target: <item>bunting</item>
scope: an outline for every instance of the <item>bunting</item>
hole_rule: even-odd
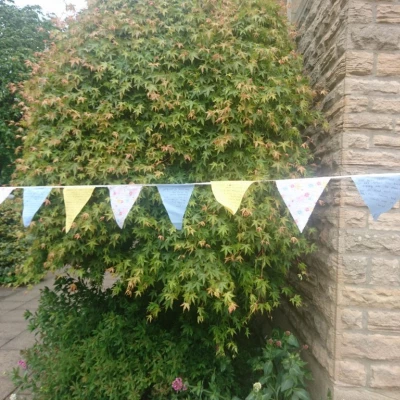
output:
[[[52,187],[31,187],[24,189],[23,195],[23,213],[22,217],[24,226],[27,227],[29,226],[34,216],[45,200],[51,191]]]
[[[66,187],[63,192],[65,205],[66,215],[66,224],[65,229],[68,234],[73,222],[82,209],[90,198],[93,192],[95,187]]]
[[[186,209],[194,188],[194,185],[182,185],[175,184],[171,185],[157,185],[157,187],[171,222],[177,230],[182,230],[183,226],[183,219]]]
[[[72,186],[32,187],[0,187],[0,204],[16,189],[23,189],[23,212],[22,217],[24,226],[28,226],[39,209],[53,188],[63,188],[64,199],[66,211],[66,233],[70,230],[73,222],[91,196],[96,187],[109,188],[111,207],[118,226],[122,229],[126,218],[144,186],[157,187],[166,210],[172,223],[178,230],[182,229],[184,215],[195,185],[210,185],[216,200],[225,207],[230,213],[235,214],[238,210],[245,194],[253,181],[214,181],[212,182],[200,182],[188,184],[163,184]],[[303,231],[321,194],[330,180],[351,178],[375,220],[383,213],[389,211],[400,199],[400,173],[389,173],[387,174],[377,174],[338,176],[281,180],[266,179],[258,182],[275,182],[279,192],[283,199],[300,231]]]
[[[290,212],[301,233],[303,231],[314,209],[315,205],[329,181],[331,178],[310,178],[306,179],[280,180],[276,181],[277,188]]]
[[[235,214],[239,208],[242,201],[243,197],[247,190],[254,181],[212,181],[211,184],[212,190],[216,200],[226,208],[233,214]]]
[[[371,177],[365,176],[363,177],[354,177],[352,178],[363,200],[368,207],[374,219],[377,220],[381,214],[390,210],[400,199],[400,176],[382,177]]]
[[[117,186],[109,186],[110,199],[111,203],[111,207],[118,226],[122,229],[126,218],[131,209],[136,201],[141,191],[142,187],[141,185],[135,185],[121,186],[115,185]]]

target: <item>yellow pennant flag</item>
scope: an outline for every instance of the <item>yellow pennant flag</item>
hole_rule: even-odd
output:
[[[211,183],[212,191],[217,201],[229,210],[233,214],[235,214],[239,208],[244,195],[249,187],[254,181],[215,181]]]
[[[71,229],[72,224],[76,217],[80,212],[90,198],[95,188],[94,185],[93,187],[69,188],[65,187],[63,191],[66,213],[66,233]]]

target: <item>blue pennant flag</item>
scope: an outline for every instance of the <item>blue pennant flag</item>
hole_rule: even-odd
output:
[[[183,219],[186,209],[194,188],[194,185],[178,185],[157,185],[157,187],[172,224],[176,227],[177,230],[181,230],[183,227]]]
[[[28,188],[24,188],[23,197],[23,223],[25,227],[29,226],[34,216],[49,194],[52,188],[50,187],[32,187]]]
[[[361,196],[368,207],[374,219],[377,220],[381,214],[390,210],[400,199],[400,175],[396,176],[378,177],[372,177],[362,176],[358,177],[354,176],[352,178]]]

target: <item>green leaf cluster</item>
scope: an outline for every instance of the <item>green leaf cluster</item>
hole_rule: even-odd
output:
[[[302,350],[307,349],[307,345],[300,347],[297,339],[291,332],[287,331],[283,333],[278,330],[273,330],[271,338],[267,342],[262,352],[262,356],[257,357],[252,360],[252,367],[255,372],[261,372],[262,376],[258,381],[263,387],[259,390],[253,390],[245,400],[310,400],[310,396],[306,388],[306,381],[311,379],[311,374],[306,368],[306,363],[301,359],[300,354]]]
[[[30,269],[24,272],[23,267],[28,257],[29,249],[33,242],[33,238],[31,234],[26,234],[21,221],[22,199],[18,196],[13,199],[7,199],[2,205],[0,209],[0,285],[12,286],[18,282],[21,284],[25,284],[38,282],[42,277],[43,273],[43,269]]]
[[[33,67],[31,78],[25,83],[22,95],[29,106],[21,122],[24,133],[24,155],[16,162],[15,183],[27,185],[151,183],[181,183],[216,180],[250,180],[297,177],[305,173],[310,153],[300,133],[307,125],[319,123],[320,117],[311,107],[313,93],[302,73],[302,62],[295,50],[281,7],[273,0],[189,0],[132,0],[92,1],[89,9],[68,22],[68,27],[54,34],[53,42]],[[177,231],[171,224],[155,188],[145,187],[128,217],[123,230],[118,228],[113,218],[106,189],[97,189],[68,234],[64,232],[65,212],[61,192],[53,190],[50,206],[42,209],[33,230],[35,238],[27,268],[59,269],[68,264],[79,276],[100,284],[105,271],[110,269],[121,278],[113,291],[137,298],[146,297],[146,321],[154,322],[169,310],[179,306],[190,327],[194,313],[196,323],[204,325],[211,334],[219,354],[238,351],[234,336],[239,332],[250,334],[248,323],[256,313],[269,313],[278,306],[283,295],[299,306],[300,299],[286,281],[289,269],[301,267],[300,256],[313,250],[313,245],[296,229],[273,184],[259,183],[250,188],[237,215],[233,216],[216,202],[209,187],[196,187],[186,213],[183,231]]]
[[[49,40],[50,21],[44,18],[39,6],[28,6],[21,8],[16,7],[13,1],[5,0],[0,0],[0,126],[0,184],[8,183],[12,170],[12,163],[16,157],[15,150],[21,144],[18,138],[18,129],[14,124],[21,119],[21,110],[15,107],[22,100],[15,93],[16,85],[29,77],[29,65],[34,59],[35,53],[45,49],[45,40]]]
[[[175,397],[170,383],[179,375],[188,376],[194,381],[210,380],[219,392],[227,395],[236,390],[233,371],[232,360],[226,357],[215,357],[214,348],[203,344],[212,340],[205,327],[194,330],[180,330],[181,313],[177,310],[151,324],[145,323],[145,299],[134,300],[122,294],[115,297],[110,289],[104,291],[88,286],[84,281],[61,276],[56,282],[53,290],[46,288],[42,292],[39,308],[34,314],[27,312],[25,317],[29,319],[29,328],[39,335],[35,345],[23,354],[29,369],[25,371],[14,369],[14,382],[22,392],[29,388],[35,399],[46,400],[86,399],[91,400],[108,400],[171,399]],[[201,399],[196,396],[190,399]]]

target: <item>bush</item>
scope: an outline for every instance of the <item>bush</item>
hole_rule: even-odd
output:
[[[254,180],[303,176],[311,155],[300,133],[302,128],[319,122],[319,115],[311,110],[312,92],[302,74],[302,60],[296,53],[280,6],[273,0],[169,0],[91,1],[90,7],[53,36],[54,42],[33,67],[32,78],[25,83],[22,95],[27,106],[21,126],[24,131],[24,148],[14,178],[19,185],[66,185],[140,183],[181,183],[217,180]],[[117,298],[133,297],[120,302],[125,307],[137,309],[135,324],[159,346],[158,337],[181,343],[180,331],[203,336],[208,344],[202,351],[207,360],[210,349],[218,355],[210,362],[218,382],[225,380],[225,373],[215,366],[222,360],[230,360],[239,354],[240,337],[252,335],[251,321],[256,314],[268,314],[279,305],[282,296],[288,297],[293,304],[300,305],[301,300],[286,280],[290,268],[303,275],[305,268],[300,256],[313,250],[313,245],[298,230],[272,183],[257,183],[250,188],[237,215],[233,216],[216,202],[209,187],[196,187],[186,213],[183,231],[177,231],[171,224],[155,188],[145,188],[120,231],[110,209],[107,189],[97,189],[68,234],[64,232],[65,214],[61,190],[53,190],[50,207],[43,207],[31,232],[36,236],[25,268],[59,269],[69,264],[78,277],[100,287],[106,269],[113,271],[121,278],[112,291]],[[63,380],[71,375],[70,387],[77,391],[87,390],[96,400],[106,395],[93,383],[77,388],[81,369],[77,369],[78,363],[67,359],[56,370],[66,368]],[[170,387],[169,370],[182,373],[166,364],[163,374],[152,373],[154,365],[148,365],[149,387]],[[91,341],[69,349],[70,358],[81,361]],[[114,362],[114,355],[92,345],[90,360],[97,356],[105,366],[107,355]],[[181,329],[164,332],[163,323],[172,316]],[[103,378],[112,391],[117,376],[108,368]],[[210,377],[209,371],[198,361],[198,376]],[[119,362],[126,366],[132,361],[124,351]],[[126,386],[141,388],[140,383],[127,378]],[[220,390],[230,392],[232,383],[228,378]],[[177,360],[188,354],[177,351]],[[49,333],[42,329],[44,342]],[[139,336],[127,339],[142,340]]]
[[[262,387],[259,391],[256,384],[247,399],[278,400],[302,400],[309,398],[304,396],[305,363],[299,359],[299,346],[294,335],[273,333],[275,340],[268,341],[260,356],[250,361],[224,356],[215,357],[215,348],[211,334],[201,324],[194,329],[182,328],[182,315],[179,309],[171,310],[152,324],[145,323],[145,299],[134,300],[124,295],[113,296],[111,288],[105,291],[89,286],[81,280],[75,280],[70,277],[57,278],[54,290],[44,289],[38,311],[34,315],[27,311],[26,317],[30,320],[29,327],[39,335],[39,340],[25,355],[29,370],[22,373],[15,368],[15,383],[24,389],[30,388],[38,400],[83,399],[93,400],[132,399],[236,399],[243,398],[256,381],[261,382]],[[243,352],[249,355],[261,350],[257,344],[247,341]],[[170,385],[175,381],[175,389]]]

